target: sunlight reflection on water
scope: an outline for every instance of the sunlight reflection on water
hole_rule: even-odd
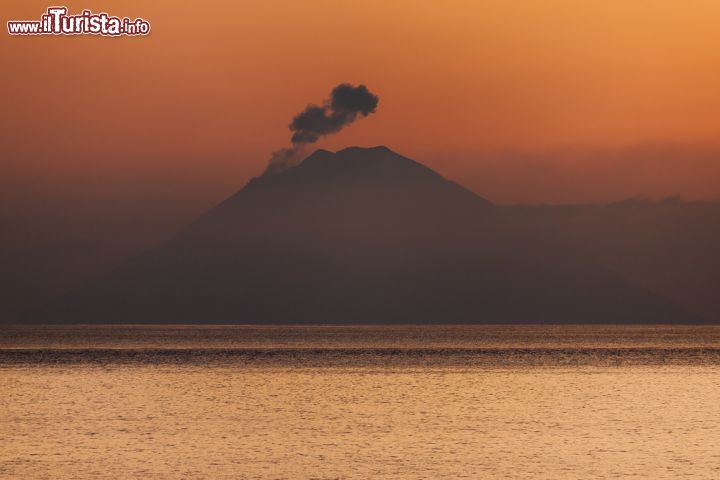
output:
[[[220,327],[220,334],[201,328],[151,327],[105,327],[87,330],[58,327],[56,333],[6,330],[0,343],[0,477],[5,478],[441,478],[602,478],[635,476],[643,478],[720,478],[720,363],[717,359],[718,329],[711,327],[641,327],[452,327],[440,327],[435,335],[428,327],[394,327],[391,331],[370,327],[283,327],[276,330]]]

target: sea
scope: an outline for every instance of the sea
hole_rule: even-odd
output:
[[[599,479],[620,478],[667,479],[720,479],[720,326],[429,326],[125,326],[0,326],[0,479],[460,479]]]

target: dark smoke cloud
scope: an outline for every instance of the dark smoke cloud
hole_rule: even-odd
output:
[[[280,171],[296,163],[304,152],[306,146],[315,142],[323,136],[337,132],[354,121],[358,116],[365,117],[375,112],[379,100],[377,96],[370,92],[365,85],[353,86],[349,84],[340,84],[332,90],[330,99],[321,106],[313,105],[308,105],[304,111],[295,116],[289,126],[293,134],[291,138],[292,146],[277,151],[273,153],[266,173]]]

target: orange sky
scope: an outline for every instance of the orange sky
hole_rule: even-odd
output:
[[[615,200],[636,195],[718,198],[720,189],[720,1],[636,0],[355,1],[221,1],[211,2],[133,1],[101,2],[86,0],[61,2],[74,14],[85,8],[151,21],[153,32],[148,38],[56,37],[10,37],[5,30],[0,35],[0,93],[0,186],[4,197],[21,203],[38,191],[59,200],[112,202],[150,198],[196,213],[240,188],[248,178],[261,172],[271,152],[288,144],[288,122],[308,103],[322,101],[339,82],[363,83],[380,96],[378,113],[317,144],[330,150],[350,145],[384,145],[424,163],[496,202],[579,202]],[[29,0],[2,1],[2,27],[8,19],[37,19],[52,2]]]

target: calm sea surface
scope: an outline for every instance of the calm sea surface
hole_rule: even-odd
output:
[[[583,479],[593,478],[720,479],[720,327],[517,326],[443,327],[206,327],[90,326],[86,327],[0,327],[0,479],[81,478],[397,479],[514,478]]]

